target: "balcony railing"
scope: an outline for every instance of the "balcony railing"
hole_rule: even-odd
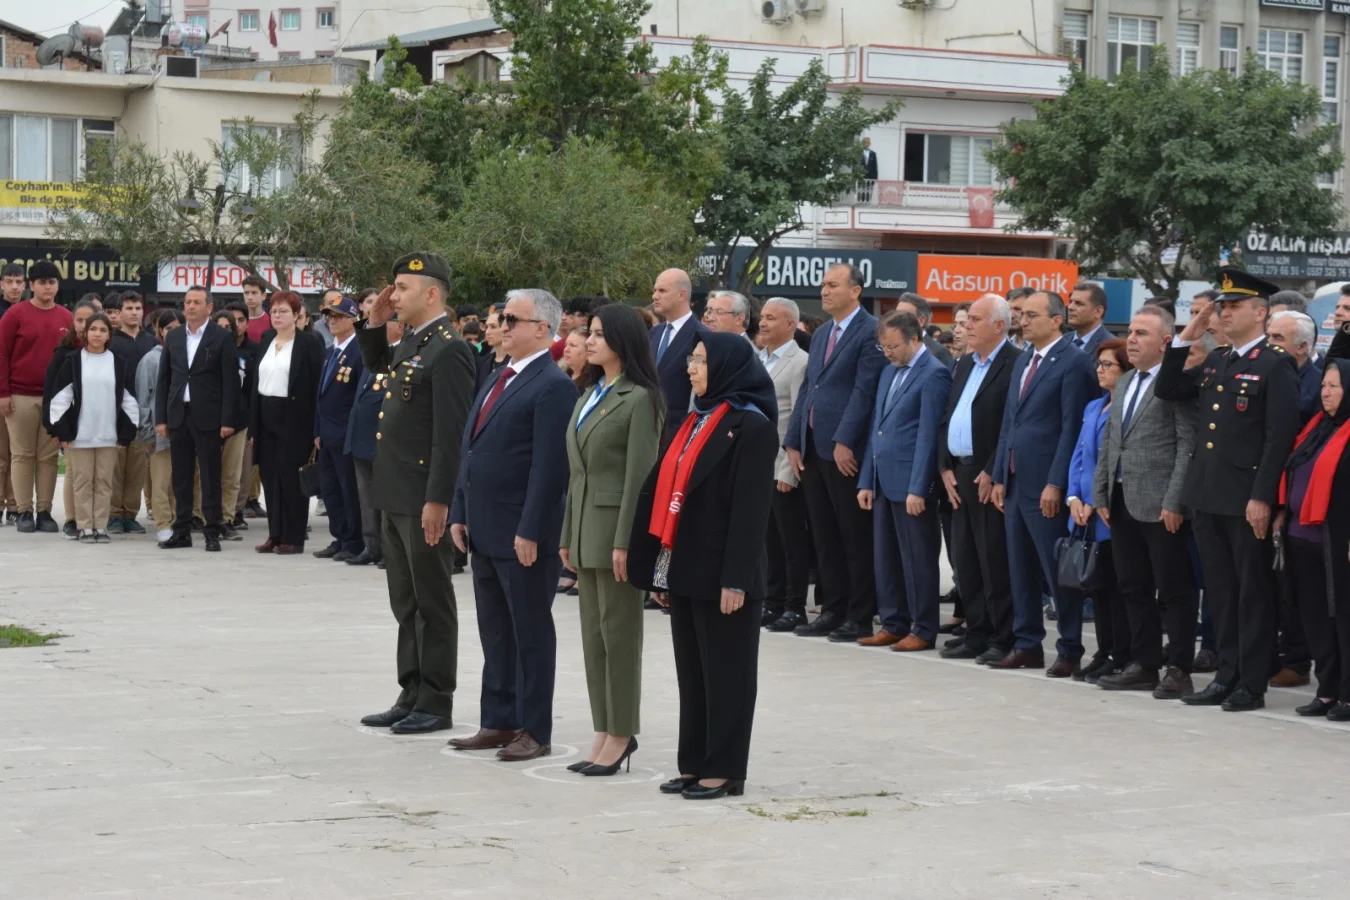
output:
[[[844,206],[892,207],[965,211],[971,208],[972,194],[988,196],[990,190],[997,191],[997,187],[987,188],[888,180],[867,180],[860,183],[857,189],[840,194],[838,205]],[[1010,211],[1011,207],[1004,203],[994,202],[994,210],[1000,212]]]

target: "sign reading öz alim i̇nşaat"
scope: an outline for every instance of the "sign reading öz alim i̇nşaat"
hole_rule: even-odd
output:
[[[1269,278],[1300,278],[1329,281],[1350,280],[1350,232],[1337,232],[1328,237],[1281,236],[1251,229],[1242,235],[1239,244],[1241,264],[1253,274]]]

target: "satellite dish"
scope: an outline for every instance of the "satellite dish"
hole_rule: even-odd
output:
[[[66,33],[76,41],[76,49],[91,50],[102,46],[104,42],[104,29],[94,26],[88,26],[75,22]]]
[[[64,58],[71,55],[77,48],[77,41],[69,34],[62,34],[51,38],[43,42],[38,48],[35,54],[36,61],[42,66],[59,65]]]

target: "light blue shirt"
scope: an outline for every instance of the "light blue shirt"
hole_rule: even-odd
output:
[[[608,391],[604,381],[603,374],[595,386],[594,390],[590,393],[585,402],[578,417],[577,426],[577,430],[579,431],[583,423],[594,407],[598,405],[604,398]]]
[[[831,322],[831,327],[837,329],[837,334],[835,338],[836,344],[842,339],[844,333],[851,323],[855,320],[862,308],[860,304],[856,309],[842,320]]]
[[[973,438],[972,421],[973,403],[982,383],[988,372],[991,361],[1002,349],[1007,342],[1005,338],[989,356],[983,358],[976,352],[971,351],[974,365],[951,416],[948,433],[948,451],[954,457],[969,457],[973,455]]]
[[[773,350],[766,349],[759,351],[759,356],[767,371],[771,373],[773,369],[774,364],[781,359],[788,346],[793,341],[790,341]]]

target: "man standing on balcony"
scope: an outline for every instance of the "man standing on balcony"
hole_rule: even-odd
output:
[[[871,148],[871,139],[865,136],[862,141],[863,149],[863,169],[865,181],[860,187],[858,199],[862,202],[871,202],[876,181],[879,177],[878,161],[876,154]]]

